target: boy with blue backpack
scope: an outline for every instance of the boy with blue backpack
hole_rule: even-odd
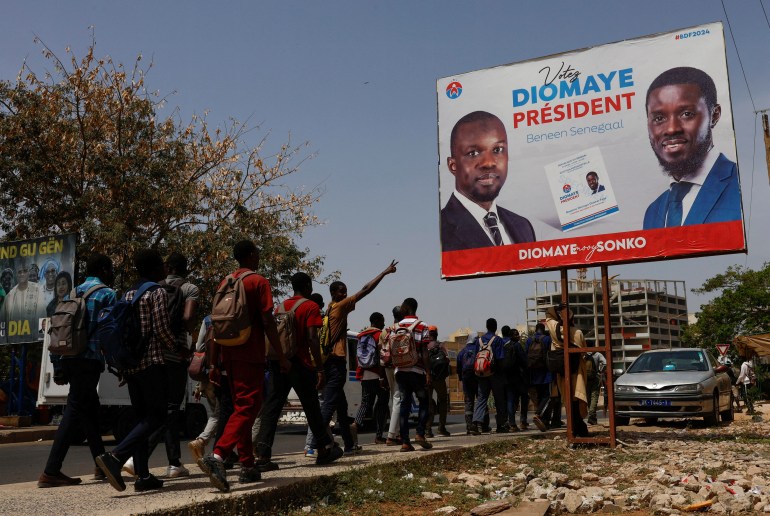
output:
[[[472,332],[468,337],[466,345],[457,355],[456,371],[459,379],[462,384],[464,399],[464,411],[467,435],[479,435],[479,430],[473,422],[474,409],[478,392],[478,381],[475,373],[474,366],[479,348],[479,344],[475,335]],[[489,427],[489,415],[487,410],[483,422],[485,427]]]
[[[167,384],[163,349],[174,350],[175,338],[171,328],[166,291],[157,283],[166,277],[162,255],[155,249],[141,249],[134,256],[134,264],[140,279],[111,310],[100,313],[98,333],[101,345],[109,366],[117,370],[127,384],[132,406],[138,422],[123,440],[110,452],[99,455],[96,459],[97,464],[105,474],[112,487],[119,491],[124,491],[126,486],[121,476],[122,465],[132,456],[134,460],[134,468],[137,478],[134,486],[136,491],[144,491],[162,488],[163,482],[150,473],[148,467],[148,437],[165,422],[167,406]]]
[[[386,430],[386,421],[389,411],[388,404],[389,392],[385,375],[384,368],[380,366],[380,355],[378,347],[380,336],[385,325],[384,315],[378,312],[373,312],[369,318],[370,326],[358,334],[357,354],[358,365],[361,370],[361,386],[362,392],[360,405],[355,417],[355,422],[351,425],[354,432],[358,434],[363,426],[365,415],[371,411],[375,425],[375,435],[374,444],[385,444],[386,440],[383,435]]]

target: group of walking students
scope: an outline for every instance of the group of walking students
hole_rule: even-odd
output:
[[[359,333],[356,353],[362,396],[355,418],[350,419],[344,387],[347,377],[347,323],[356,303],[374,290],[385,276],[396,272],[396,260],[351,296],[341,281],[330,283],[330,301],[324,313],[324,298],[314,291],[311,277],[300,271],[291,276],[293,295],[274,306],[270,283],[258,273],[260,252],[254,243],[244,239],[233,246],[233,256],[239,267],[221,281],[213,297],[211,312],[202,321],[194,347],[191,338],[197,327],[199,289],[188,280],[187,258],[175,252],[164,258],[156,249],[142,249],[133,255],[137,280],[120,299],[111,287],[114,280],[112,259],[96,252],[86,262],[86,278],[58,303],[50,323],[52,364],[56,384],[70,384],[67,404],[38,486],[44,488],[77,485],[82,479],[66,476],[61,469],[74,434],[84,430],[94,462],[94,479],[106,481],[119,492],[126,489],[123,472],[134,478],[135,491],[159,490],[164,482],[149,472],[148,459],[158,444],[164,441],[168,462],[166,478],[186,477],[191,472],[181,463],[180,417],[189,374],[199,381],[195,397],[205,396],[212,413],[202,433],[187,444],[197,464],[219,491],[230,491],[227,470],[240,463],[238,483],[258,482],[263,472],[280,469],[272,459],[272,448],[281,411],[292,388],[301,402],[309,426],[304,454],[321,466],[362,450],[357,437],[370,413],[375,429],[374,445],[396,446],[403,452],[432,448],[434,414],[438,413],[437,435],[448,436],[446,420],[449,403],[446,380],[451,370],[446,348],[438,340],[438,330],[417,317],[418,301],[409,297],[393,309],[393,323],[387,326],[382,313],[371,313],[369,327]],[[528,391],[534,393],[537,411],[532,421],[542,430],[561,424],[560,375],[549,369],[549,351],[561,347],[561,325],[556,308],[523,344],[517,331],[504,325],[498,337],[496,320],[489,318],[485,335],[471,338],[457,356],[457,373],[463,385],[467,434],[491,431],[487,406],[491,392],[496,406],[497,433],[527,429]],[[112,450],[106,451],[100,433],[98,383],[105,366],[126,384],[137,423]],[[596,356],[573,367],[573,400],[591,401],[591,381],[585,382],[592,362],[599,378],[600,365]],[[419,406],[414,439],[410,439],[409,424],[413,401]],[[343,446],[336,442],[330,429],[334,414]],[[582,332],[571,328],[570,342],[582,346]],[[585,434],[585,422],[577,416],[578,425],[576,435]],[[595,423],[595,400],[588,420]],[[520,426],[515,425],[517,406],[520,411]]]

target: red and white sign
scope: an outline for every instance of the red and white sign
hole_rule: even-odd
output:
[[[728,350],[731,344],[727,343],[725,344],[716,344],[716,347],[718,351],[721,356],[726,356]]]
[[[452,279],[740,252],[746,252],[746,244],[722,23],[710,24],[446,77],[437,80],[441,278]],[[662,129],[667,121],[685,119],[675,113],[696,101],[703,131],[684,127]],[[687,184],[688,173],[697,171],[703,168],[698,181]]]

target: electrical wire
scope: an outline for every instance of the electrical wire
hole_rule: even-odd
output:
[[[730,34],[732,40],[738,57],[739,63],[747,88],[748,93],[752,106],[753,110],[756,111],[756,107],[753,99],[745,71],[740,54],[735,39],[728,15],[725,7],[724,0],[721,0],[721,3]]]
[[[770,28],[770,19],[768,19],[768,15],[761,0],[759,0],[760,5],[764,14],[765,18],[769,28]]]

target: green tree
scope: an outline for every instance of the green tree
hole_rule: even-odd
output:
[[[0,229],[9,241],[59,233],[79,234],[78,257],[83,259],[92,251],[104,252],[115,261],[119,286],[126,287],[132,279],[131,257],[136,249],[149,246],[166,253],[176,249],[188,256],[193,273],[205,294],[210,295],[216,282],[235,267],[230,258],[232,244],[243,237],[253,239],[261,249],[261,273],[271,280],[277,296],[285,293],[286,275],[299,269],[318,277],[324,260],[297,246],[296,238],[308,227],[319,223],[310,210],[322,192],[317,187],[306,190],[287,187],[287,178],[298,173],[300,165],[310,157],[306,142],[296,145],[289,140],[270,153],[266,135],[255,147],[246,141],[257,136],[244,124],[232,119],[225,127],[210,128],[205,116],[194,116],[188,123],[180,123],[177,111],[161,116],[166,99],[145,89],[145,76],[152,65],[142,68],[141,54],[129,68],[106,57],[97,59],[93,39],[84,57],[78,59],[68,47],[63,60],[37,39],[53,71],[38,75],[25,64],[14,81],[0,81]]]
[[[730,267],[723,273],[706,280],[701,287],[692,291],[697,294],[718,294],[712,300],[701,306],[697,322],[686,329],[683,335],[683,341],[685,345],[709,348],[714,351],[717,343],[730,343],[737,335],[748,335],[770,331],[770,264],[765,263],[762,269],[757,271],[736,265]]]

